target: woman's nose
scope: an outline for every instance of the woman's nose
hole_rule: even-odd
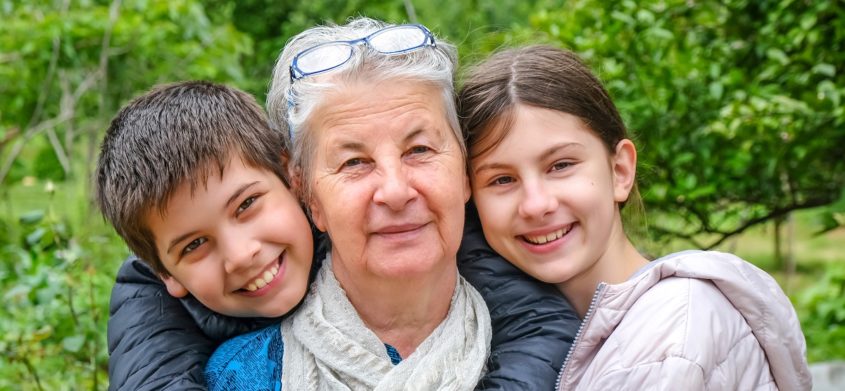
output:
[[[520,216],[529,219],[539,219],[555,211],[559,205],[557,199],[540,181],[534,182],[524,182],[523,187],[522,198],[518,207]]]
[[[385,205],[391,209],[397,211],[401,210],[412,200],[416,197],[418,193],[412,184],[410,176],[409,169],[401,165],[401,163],[385,164],[381,171],[381,181],[378,185],[373,198],[376,203]]]

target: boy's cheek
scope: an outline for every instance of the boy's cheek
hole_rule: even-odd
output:
[[[179,282],[175,278],[171,276],[164,276],[160,275],[160,277],[164,283],[167,289],[168,293],[172,296],[176,298],[181,298],[187,295],[188,293],[187,289]]]

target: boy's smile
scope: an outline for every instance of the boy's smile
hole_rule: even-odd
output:
[[[261,296],[265,294],[283,278],[284,274],[284,268],[286,265],[284,261],[285,252],[274,261],[269,264],[267,268],[256,277],[252,279],[249,283],[239,290],[244,295],[256,297]]]
[[[206,182],[193,188],[188,183],[178,187],[162,212],[153,211],[147,214],[147,222],[154,236],[162,262],[171,275],[162,278],[172,296],[181,297],[190,293],[210,309],[229,316],[276,317],[285,314],[301,300],[305,292],[313,254],[313,241],[310,226],[299,203],[278,177],[268,170],[253,168],[235,156],[221,171],[215,167],[200,171],[196,175],[209,175]]]

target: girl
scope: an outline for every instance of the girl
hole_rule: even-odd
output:
[[[766,273],[735,256],[716,252],[692,251],[671,254],[649,262],[625,235],[620,211],[627,202],[639,202],[635,181],[637,153],[615,106],[599,81],[572,53],[550,47],[534,46],[497,53],[471,71],[459,97],[463,130],[468,140],[473,195],[487,241],[498,253],[531,276],[556,285],[584,320],[559,375],[558,389],[810,389],[811,381],[805,357],[805,343],[794,309],[775,281]]]

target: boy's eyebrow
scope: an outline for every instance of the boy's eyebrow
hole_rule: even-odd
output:
[[[187,238],[196,234],[198,232],[196,231],[192,231],[179,236],[171,241],[166,251],[167,254],[169,254],[177,244],[181,242]]]
[[[236,189],[236,190],[229,198],[226,202],[225,205],[226,208],[245,191],[250,187],[260,182],[258,181],[253,181],[253,182],[245,184]]]
[[[230,196],[226,202],[224,207],[228,208],[231,203],[238,198],[248,189],[252,186],[259,183],[259,181],[253,181],[253,182],[245,184],[237,188],[234,193]],[[179,236],[171,241],[166,251],[168,254],[172,251],[173,247],[188,237],[195,235],[198,231],[192,231]]]

